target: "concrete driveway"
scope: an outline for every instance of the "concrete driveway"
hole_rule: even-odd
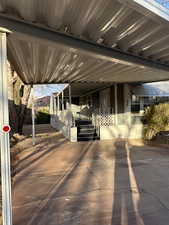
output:
[[[59,134],[52,130],[38,135],[36,147],[32,148],[30,137],[18,144],[25,146],[20,157],[20,162],[18,166],[18,174],[16,177],[13,192],[13,215],[14,225],[165,225],[169,224],[169,150],[162,148],[143,146],[131,146],[127,143],[123,142],[103,141],[72,143],[68,142]]]

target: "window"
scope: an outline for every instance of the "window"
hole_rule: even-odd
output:
[[[140,111],[140,97],[138,96],[132,95],[131,104],[131,112],[134,113],[139,113]]]

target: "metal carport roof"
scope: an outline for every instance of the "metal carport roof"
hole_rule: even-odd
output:
[[[108,88],[113,85],[113,83],[97,82],[80,82],[82,83],[78,82],[80,83],[72,83],[71,86],[71,96],[74,97],[84,96],[94,93],[98,91],[100,91],[106,88]],[[67,89],[65,89],[64,95],[68,97],[69,95],[69,90]]]
[[[169,48],[168,44],[169,38],[168,19],[169,15],[169,11],[165,8],[158,10],[158,14],[150,10],[154,1],[144,0],[119,1],[115,0],[85,0],[67,0],[63,1],[43,0],[31,0],[27,1],[19,0],[0,0],[0,25],[13,32],[8,35],[8,52],[9,58],[12,63],[24,82],[28,84],[78,82],[86,81],[109,82],[143,82],[165,80],[169,80]],[[142,6],[145,2],[150,7],[149,9]]]
[[[134,95],[138,96],[147,97],[151,96],[162,97],[169,97],[169,82],[154,82],[156,83],[151,83],[136,85],[131,85],[131,89]]]
[[[0,0],[0,29],[4,31],[0,36],[0,85],[1,113],[0,128],[9,123],[8,112],[7,82],[6,71],[6,36],[5,31],[9,31],[8,38],[8,57],[15,69],[26,84],[85,82],[143,82],[163,80],[169,80],[169,11],[153,1],[147,0],[61,0]],[[1,133],[1,152],[3,211],[4,224],[8,225],[12,224],[11,210],[10,169],[10,157],[9,134]]]

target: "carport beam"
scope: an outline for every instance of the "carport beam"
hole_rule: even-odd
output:
[[[12,212],[11,191],[11,175],[10,156],[10,150],[9,133],[6,133],[2,132],[3,125],[8,125],[9,123],[8,99],[8,87],[7,66],[7,40],[6,33],[1,33],[0,31],[0,116],[0,128],[1,132],[0,136],[1,156],[1,172],[2,194],[2,209],[3,225],[12,225]]]

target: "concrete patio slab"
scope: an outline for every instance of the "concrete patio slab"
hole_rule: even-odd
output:
[[[137,145],[132,145],[126,142],[104,141],[87,142],[71,143],[64,139],[62,135],[51,129],[50,131],[37,134],[37,145],[32,148],[30,138],[23,140],[22,146],[26,142],[27,144],[20,156],[20,162],[17,168],[17,173],[13,190],[13,213],[14,225],[108,225],[167,225],[169,220],[169,180],[168,176],[169,166],[169,150],[163,148]]]

